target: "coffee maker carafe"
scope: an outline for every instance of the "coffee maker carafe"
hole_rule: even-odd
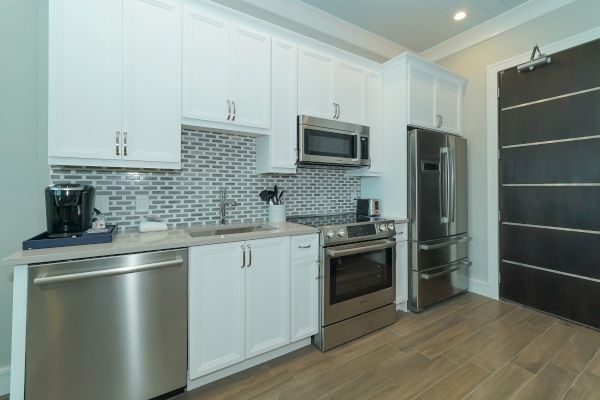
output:
[[[66,237],[78,235],[84,232],[92,227],[92,221],[94,212],[95,190],[94,186],[74,184],[57,184],[49,186],[45,190],[46,215],[47,223],[47,232],[50,237]]]

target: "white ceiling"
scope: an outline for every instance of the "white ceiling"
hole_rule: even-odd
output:
[[[528,0],[301,0],[304,2],[343,20],[367,30],[398,44],[415,52],[421,52],[509,10]],[[467,12],[467,17],[462,21],[458,22],[453,19],[454,14],[460,10]]]

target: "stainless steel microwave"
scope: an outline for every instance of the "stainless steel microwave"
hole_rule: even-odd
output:
[[[370,166],[369,144],[369,127],[314,117],[298,115],[298,164],[317,164],[355,167]]]

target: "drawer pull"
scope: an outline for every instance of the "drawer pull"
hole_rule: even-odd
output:
[[[447,270],[436,273],[430,274],[423,273],[420,275],[422,279],[429,280],[433,279],[450,274],[457,271],[461,268],[459,265],[470,267],[472,264],[471,262],[464,262],[460,261],[462,262],[457,263],[458,265],[454,267]]]
[[[311,244],[307,244],[309,245],[299,245],[298,248],[302,249],[306,249],[311,248]]]
[[[444,242],[436,244],[430,244],[432,245],[425,244],[419,245],[420,249],[428,251],[428,250],[432,250],[451,246],[452,245],[464,242],[468,242],[472,239],[469,237],[461,237],[463,238],[454,239]]]

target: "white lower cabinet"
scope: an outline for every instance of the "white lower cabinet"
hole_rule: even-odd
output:
[[[290,343],[290,317],[289,308],[290,300],[289,237],[279,237],[277,238],[255,240],[246,242],[247,262],[245,270],[246,286],[246,358],[253,357]]]
[[[409,243],[407,239],[408,237],[408,224],[396,224],[396,233],[397,231],[396,240],[397,240],[396,251],[396,309],[399,310],[407,311],[408,291],[408,280],[410,276],[408,269]]]
[[[289,236],[201,246],[190,248],[189,269],[189,379],[194,380],[311,336],[318,332],[318,239],[317,234],[291,237],[292,246],[300,247],[302,251],[293,253],[303,258],[291,260]]]
[[[307,235],[292,238],[291,243],[292,254],[303,258],[292,259],[291,264],[291,341],[294,342],[311,336],[318,333],[319,323],[318,319],[319,315],[319,271],[318,248],[318,239],[317,235]]]

